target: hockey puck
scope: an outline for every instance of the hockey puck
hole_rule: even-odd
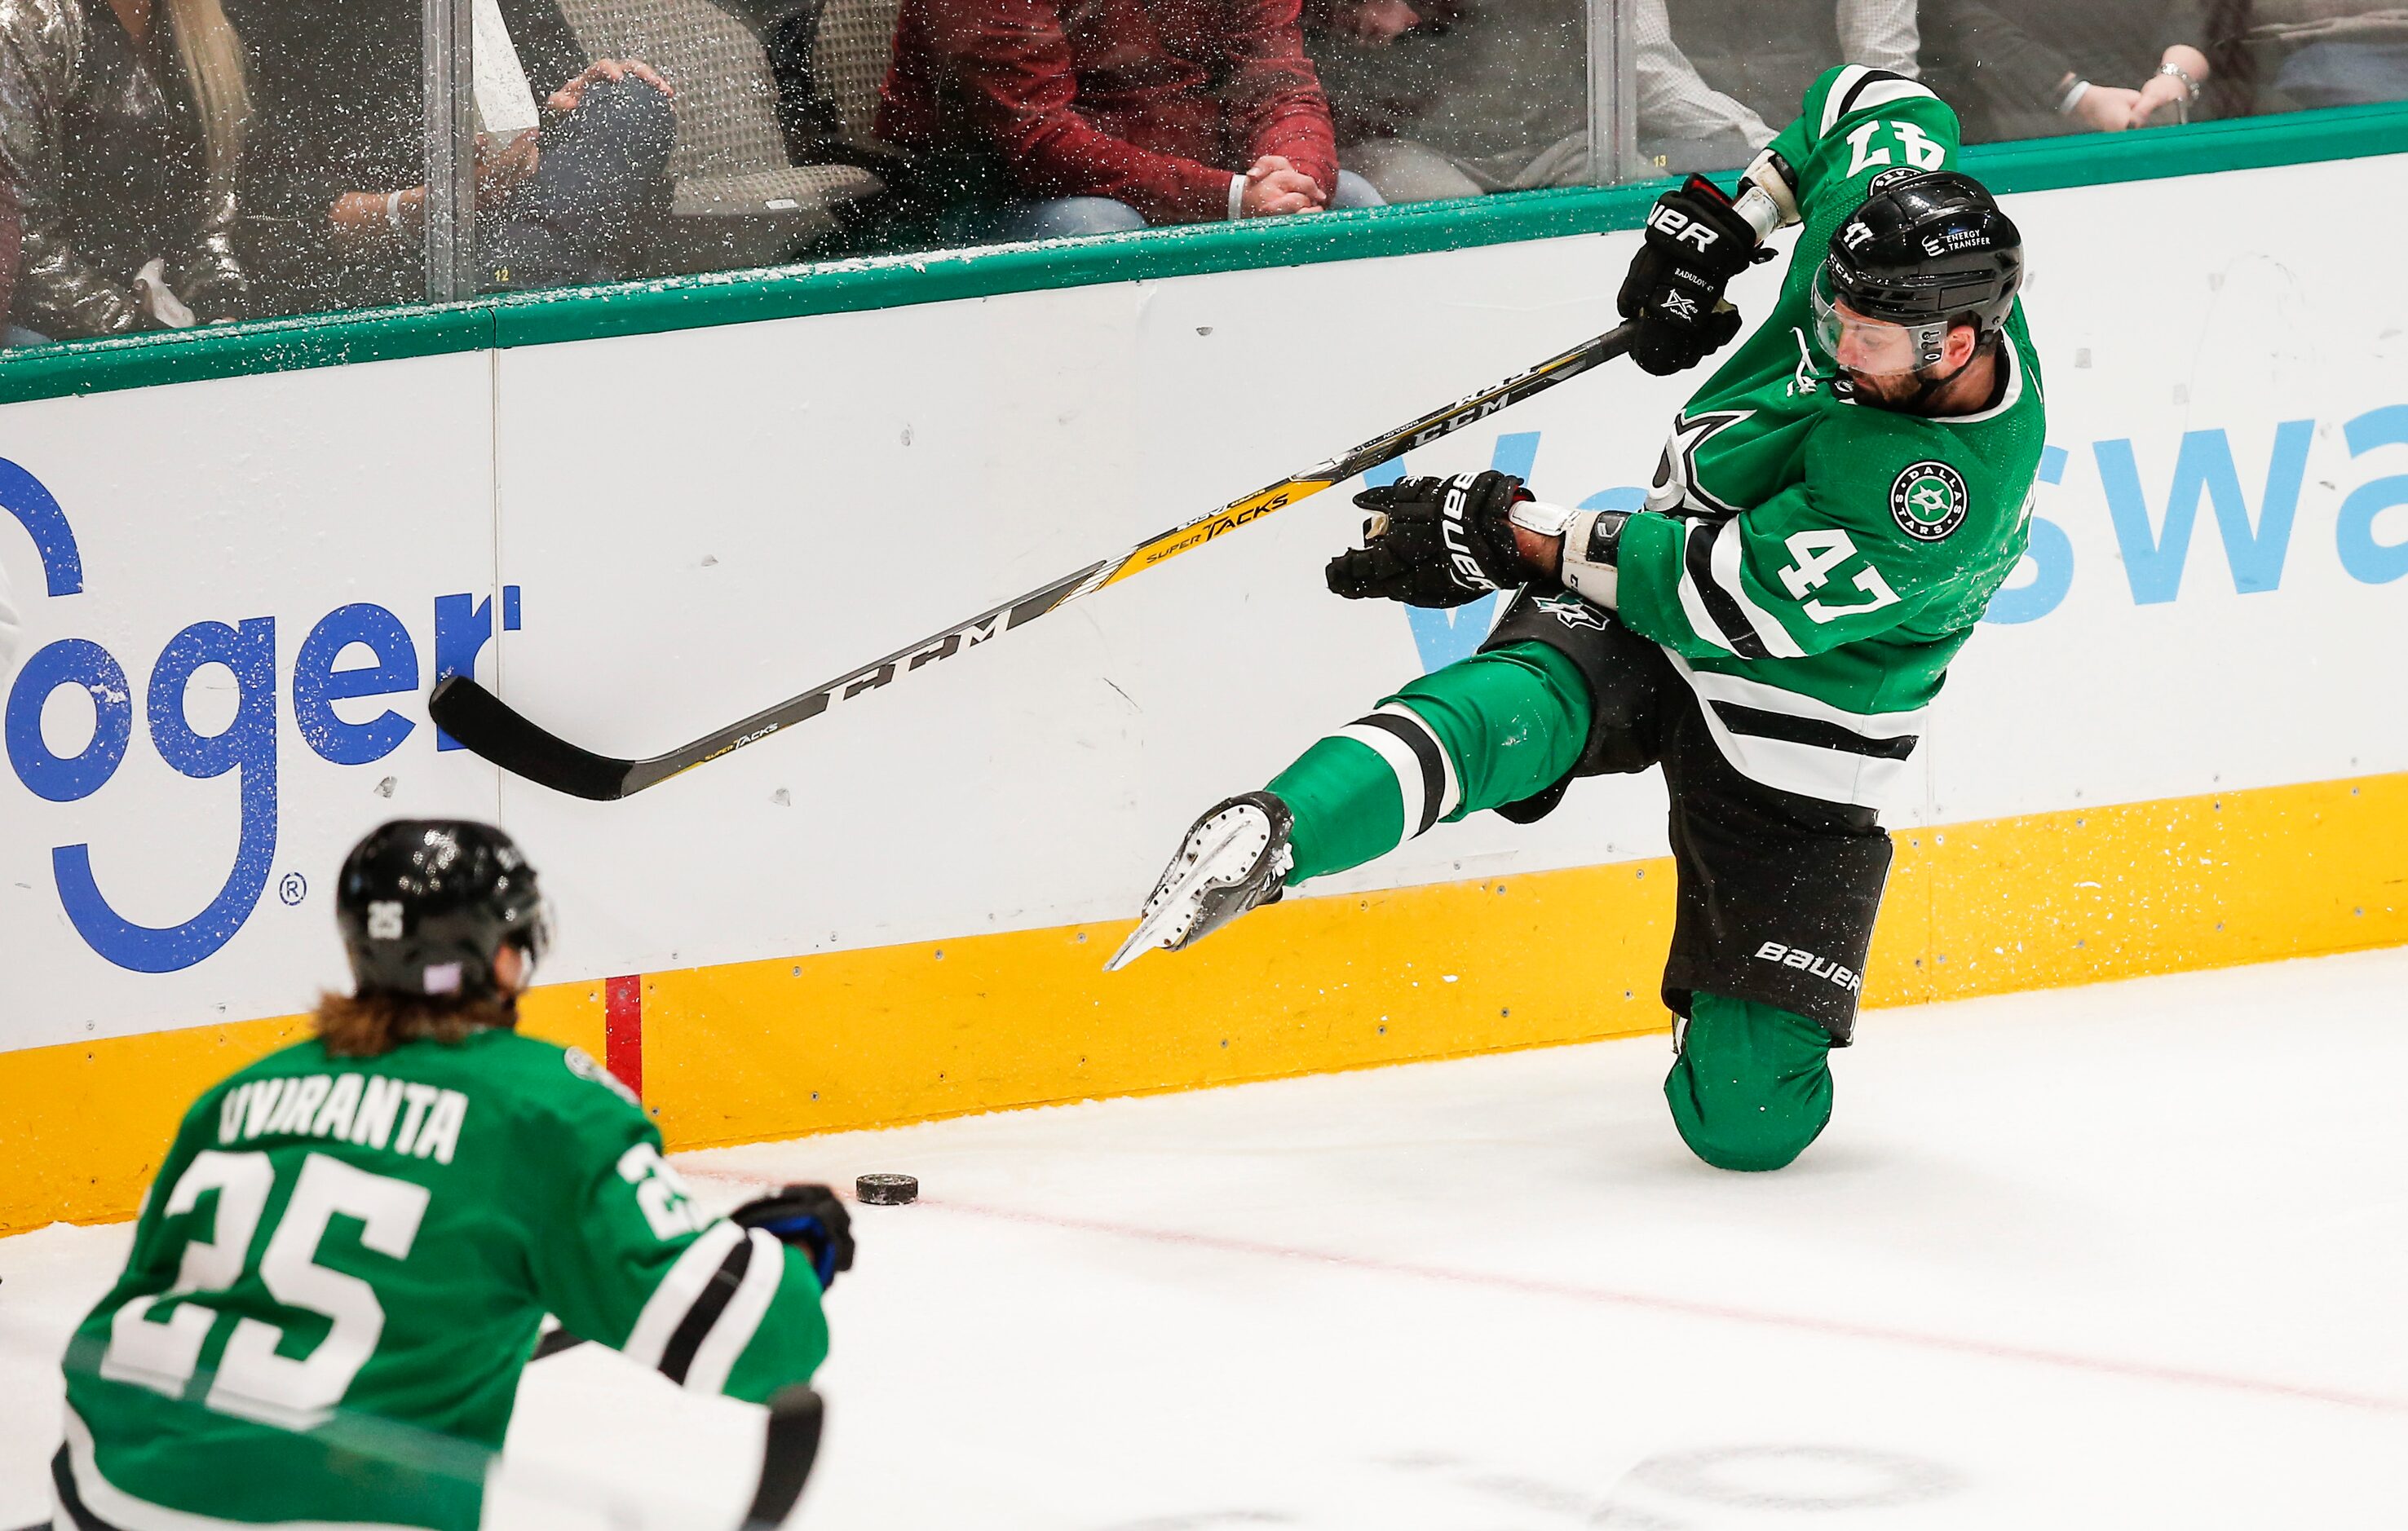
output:
[[[855,1184],[856,1195],[859,1202],[866,1205],[902,1205],[913,1202],[918,1195],[918,1182],[913,1176],[896,1174],[868,1174],[857,1177]]]

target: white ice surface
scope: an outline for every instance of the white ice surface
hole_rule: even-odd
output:
[[[1231,1526],[1538,1531],[1580,1526],[1684,1528],[2402,1527],[2408,1507],[2408,950],[1869,1015],[1838,1069],[1836,1123],[1794,1168],[1769,1176],[1722,1175],[1688,1158],[1657,1095],[1664,1037],[989,1117],[683,1156],[707,1198],[730,1205],[765,1182],[904,1170],[922,1179],[920,1205],[860,1209],[861,1263],[831,1295],[830,1439],[796,1524],[810,1527],[1159,1531]],[[757,1410],[684,1396],[592,1347],[530,1368],[510,1442],[512,1459],[634,1502],[670,1494],[733,1521],[758,1450]],[[46,1514],[43,1466],[57,1430],[56,1348],[122,1259],[125,1230],[57,1227],[0,1243],[0,1527]]]

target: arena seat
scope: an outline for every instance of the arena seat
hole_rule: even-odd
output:
[[[744,21],[705,0],[560,0],[562,13],[591,57],[642,58],[672,83],[679,137],[670,163],[674,234],[657,256],[663,274],[746,267],[776,262],[837,227],[836,210],[841,204],[875,195],[884,188],[876,175],[850,164],[796,165],[789,159],[777,114],[777,88],[762,41]],[[890,29],[895,7],[882,0]]]

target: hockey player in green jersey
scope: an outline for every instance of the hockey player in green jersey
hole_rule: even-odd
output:
[[[482,1468],[500,1445],[544,1314],[691,1389],[757,1401],[810,1377],[828,1349],[820,1296],[853,1252],[843,1207],[823,1187],[796,1187],[719,1219],[694,1203],[634,1095],[585,1055],[516,1034],[515,1002],[546,942],[546,921],[533,869],[501,831],[469,822],[393,822],[368,835],[343,866],[337,905],[358,991],[321,1002],[311,1039],[276,1052],[203,1094],[186,1117],[147,1196],[124,1274],[77,1331],[66,1356],[66,1438],[53,1464],[57,1531],[224,1531],[264,1524],[470,1528],[480,1522]]]
[[[1255,791],[1216,805],[1192,827],[1112,966],[1189,943],[1305,880],[1364,863],[1440,823],[1489,808],[1526,823],[1553,809],[1574,777],[1664,767],[1678,880],[1676,924],[1662,993],[1683,1023],[1666,1093],[1676,1127],[1698,1157],[1730,1170],[1773,1169],[1791,1162],[1828,1123],[1833,1095],[1828,1052],[1851,1040],[1868,945],[1892,851],[1876,812],[1911,751],[1949,663],[2022,555],[2043,427],[2040,373],[2020,310],[2021,236],[1982,186],[1954,170],[1959,134],[1953,111],[1914,80],[1856,65],[1828,71],[1807,93],[1802,113],[1746,170],[1737,200],[1699,177],[1658,200],[1620,298],[1640,365],[1660,374],[1696,364],[1741,328],[1723,291],[1781,225],[1804,224],[1773,309],[1676,417],[1644,510],[1570,511],[1541,504],[1499,472],[1409,480],[1366,491],[1367,543],[1330,563],[1334,593],[1444,608],[1520,587],[1479,654],[1411,683]]]

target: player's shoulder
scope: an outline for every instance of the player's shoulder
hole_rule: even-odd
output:
[[[643,1114],[638,1096],[583,1049],[549,1042],[509,1030],[481,1033],[461,1046],[474,1051],[463,1054],[459,1061],[473,1071],[488,1092],[509,1099],[529,1114],[584,1120],[641,1119]]]
[[[1866,523],[1894,526],[1902,541],[1945,553],[1964,531],[1979,540],[2017,522],[2038,464],[2041,433],[2027,412],[2026,394],[2012,385],[1999,403],[1973,416],[1936,419],[1863,406],[1835,408],[1819,424],[1808,445],[1807,472],[1825,498],[1842,501]]]

